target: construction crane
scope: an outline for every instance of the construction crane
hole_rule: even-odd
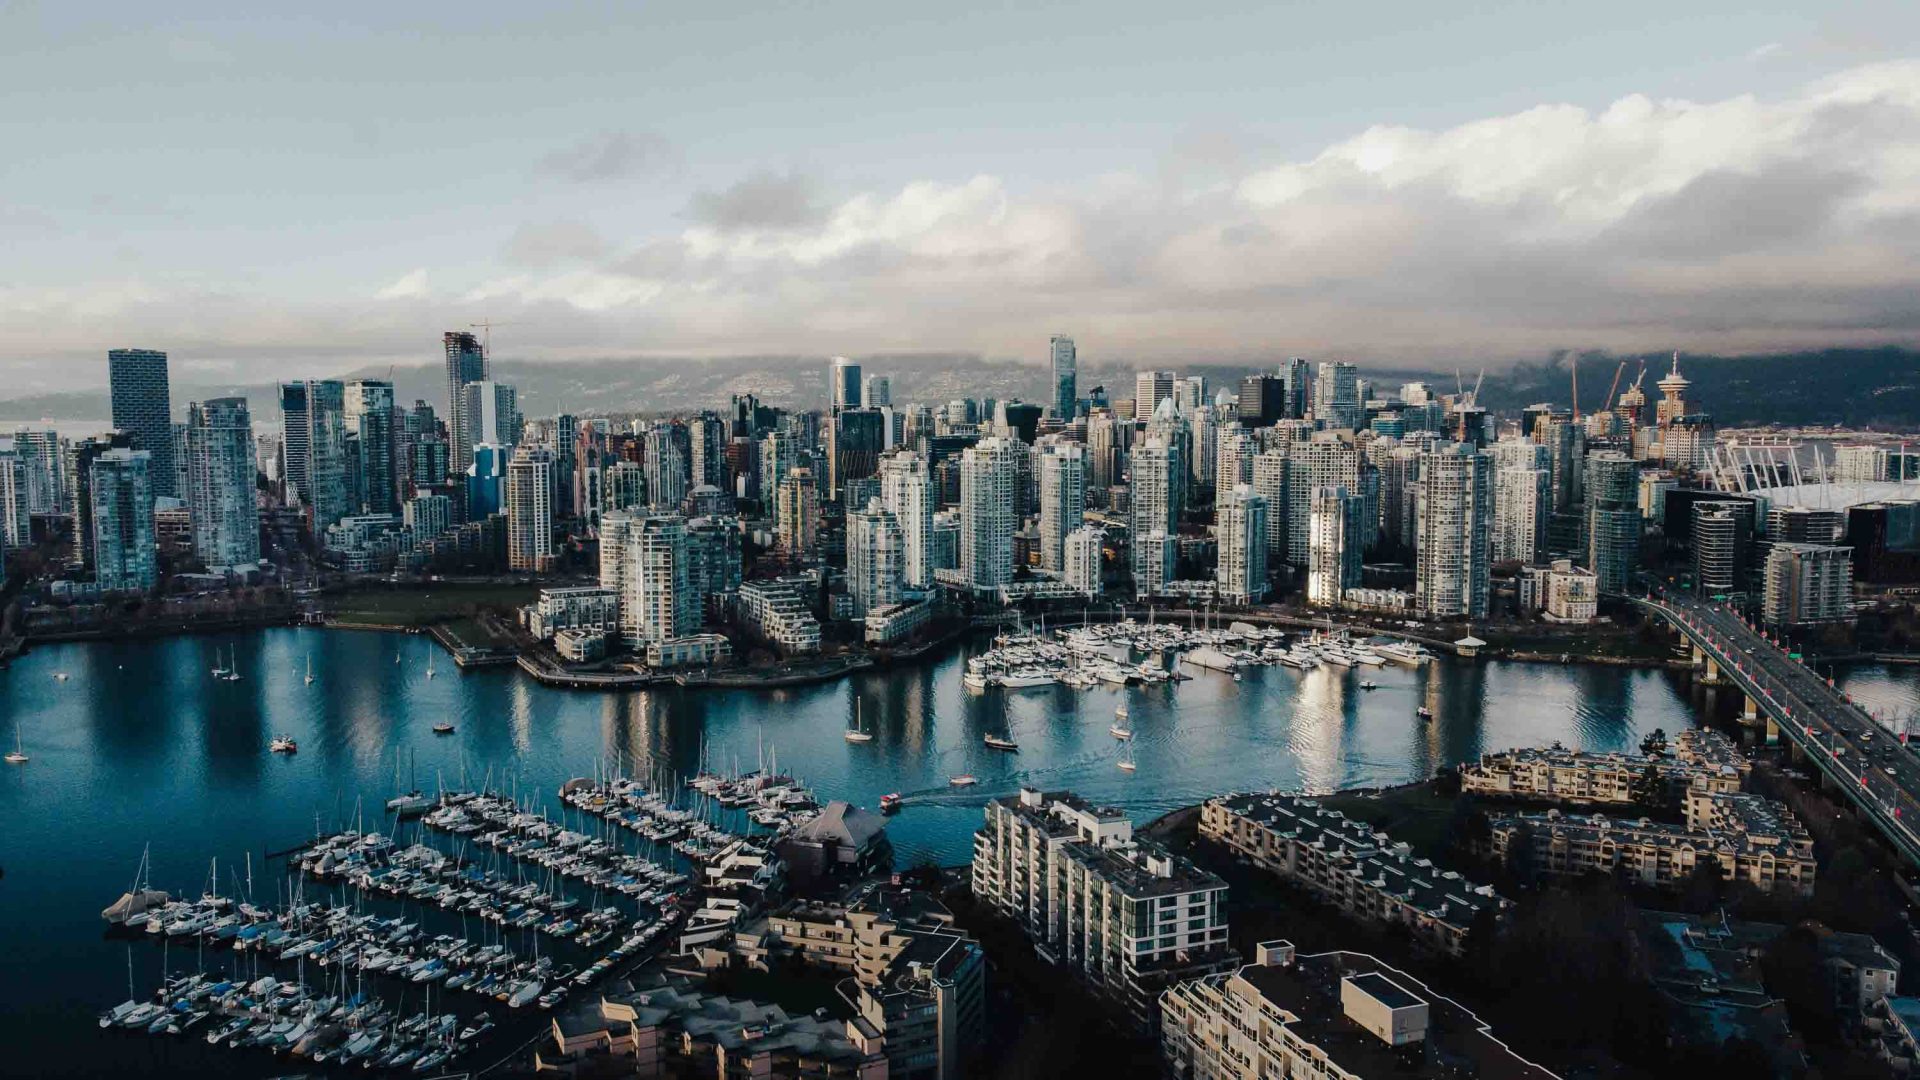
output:
[[[1570,358],[1569,363],[1571,382],[1571,388],[1572,406],[1571,419],[1573,423],[1577,424],[1580,417],[1578,390],[1577,358]]]
[[[1627,361],[1622,360],[1617,368],[1611,384],[1606,396],[1603,400],[1603,408],[1612,409],[1616,400],[1615,395],[1619,383],[1624,373],[1624,369]]]
[[[491,368],[492,356],[490,342],[490,333],[493,326],[500,325],[510,325],[510,323],[498,323],[488,320],[484,320],[480,322],[469,324],[471,328],[483,328],[483,341],[482,354],[484,367],[488,378],[492,377]]]

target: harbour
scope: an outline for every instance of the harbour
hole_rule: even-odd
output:
[[[666,689],[592,697],[543,688],[513,669],[426,672],[433,644],[415,637],[277,629],[229,636],[41,647],[0,672],[0,717],[17,728],[30,760],[0,776],[0,813],[11,824],[1,851],[0,917],[21,932],[0,960],[0,1023],[31,1074],[279,1075],[302,1062],[323,1068],[414,1052],[398,1069],[480,1068],[541,1016],[540,997],[591,992],[592,981],[673,944],[676,918],[725,927],[724,910],[688,910],[673,901],[740,836],[766,835],[829,798],[874,807],[899,796],[888,830],[900,865],[965,862],[984,801],[1027,784],[1084,791],[1143,820],[1229,789],[1327,790],[1396,784],[1496,748],[1557,742],[1596,750],[1633,749],[1651,729],[1682,730],[1701,713],[1735,710],[1674,672],[1426,659],[1369,663],[1347,642],[1353,665],[1252,662],[1314,638],[1186,640],[1155,669],[1115,684],[968,687],[969,664],[1027,636],[966,643],[917,667],[858,673],[838,683],[770,691]],[[228,899],[229,906],[175,911],[194,930],[106,934],[100,909],[124,893],[144,850],[153,852],[143,879],[173,894]],[[1887,711],[1912,712],[1920,698],[1912,670],[1867,666],[1842,676]],[[162,1005],[134,1035],[130,1010],[107,1032],[98,1021],[125,1003]],[[1204,647],[1233,661],[1230,669],[1178,662]],[[426,802],[389,815],[387,804],[417,791]],[[281,735],[298,742],[294,755],[269,751]],[[792,783],[740,784],[757,771]],[[988,734],[1017,743],[1017,753],[991,748]]]

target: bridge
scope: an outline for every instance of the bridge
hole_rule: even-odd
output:
[[[1920,865],[1920,835],[1912,826],[1920,823],[1920,762],[1901,748],[1896,737],[1830,683],[1727,607],[1667,591],[1633,601],[1643,609],[1664,619],[1691,645],[1695,665],[1704,665],[1707,683],[1733,686],[1745,694],[1744,718],[1756,724],[1764,720],[1769,742],[1784,738],[1857,808],[1907,861]]]

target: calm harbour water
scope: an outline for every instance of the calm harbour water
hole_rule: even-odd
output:
[[[261,857],[353,816],[358,805],[372,823],[410,762],[420,787],[491,777],[549,802],[561,782],[615,760],[690,774],[705,751],[715,768],[753,768],[764,751],[821,795],[873,806],[885,792],[905,793],[908,806],[888,827],[900,862],[965,862],[984,801],[1025,784],[1071,789],[1147,818],[1226,790],[1269,787],[1322,790],[1403,782],[1489,750],[1555,741],[1594,750],[1633,749],[1645,731],[1691,725],[1703,704],[1675,674],[1601,667],[1441,662],[1419,669],[1253,669],[1242,683],[1205,671],[1185,683],[1127,690],[1139,770],[1122,772],[1108,727],[1122,692],[1110,687],[968,693],[959,680],[972,645],[923,664],[814,687],[774,691],[672,691],[611,695],[545,689],[509,668],[461,674],[424,638],[283,628],[249,634],[37,648],[0,673],[0,732],[10,744],[17,720],[32,762],[0,772],[0,1047],[0,1075],[192,1074],[206,1059],[179,1060],[147,1038],[96,1030],[94,1013],[126,997],[127,947],[103,938],[98,911],[126,889],[144,846],[151,844],[154,885],[197,895],[216,856],[227,892],[250,852],[262,892],[286,879]],[[1846,686],[1870,707],[1905,715],[1920,708],[1920,670],[1865,667],[1846,673]],[[131,949],[141,994],[159,980],[160,947],[141,941]],[[875,740],[860,746],[842,739],[857,697]],[[242,682],[213,680],[214,650],[236,650]],[[981,735],[1005,730],[1022,745],[1017,756],[984,749]],[[269,755],[267,742],[281,732],[299,740],[296,757]],[[297,1064],[248,1062],[235,1074],[297,1070]],[[951,789],[948,776],[974,772],[979,787]],[[451,737],[429,731],[443,717],[458,725]],[[1436,713],[1431,725],[1414,718],[1422,701]],[[316,682],[302,678],[310,656]]]

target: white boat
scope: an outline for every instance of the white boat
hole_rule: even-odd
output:
[[[1361,664],[1376,666],[1382,665],[1386,662],[1385,657],[1363,647],[1355,647],[1350,653],[1355,661]]]
[[[1378,689],[1380,685],[1369,679],[1360,681],[1359,688],[1363,690],[1369,691]]]
[[[1055,676],[1045,670],[1037,668],[1021,668],[993,678],[1000,686],[1011,689],[1021,689],[1052,685],[1056,680]]]
[[[306,658],[306,666],[304,680],[305,684],[310,685],[316,680],[312,670],[311,656],[309,652]]]
[[[846,741],[853,743],[864,743],[872,741],[873,737],[872,733],[865,730],[863,724],[860,700],[856,697],[856,713],[854,725],[845,730],[843,734]]]
[[[957,787],[971,786],[978,783],[978,778],[971,774],[960,774],[949,778],[949,785]]]
[[[1122,743],[1122,755],[1116,766],[1122,770],[1131,773],[1137,769],[1133,754],[1131,738]]]
[[[1391,642],[1371,647],[1374,651],[1388,660],[1412,666],[1417,666],[1428,658],[1430,654],[1420,647],[1409,642]]]
[[[1017,742],[1007,738],[987,733],[983,738],[984,743],[988,748],[1013,752],[1019,749]]]
[[[57,672],[53,674],[53,678],[57,681],[64,682],[70,680],[70,675],[65,672]]]
[[[431,680],[435,677],[435,673],[432,656],[430,654],[425,673],[427,679]]]
[[[291,754],[297,752],[297,743],[291,736],[281,735],[272,739],[269,746],[270,752]]]
[[[1110,734],[1119,739],[1130,740],[1132,733],[1130,727],[1129,711],[1125,702],[1121,702],[1116,708],[1115,721],[1109,728]]]
[[[29,761],[29,756],[25,753],[21,742],[20,723],[17,718],[16,723],[16,747],[14,751],[7,753],[4,757],[5,762],[9,764],[23,764]]]
[[[1342,649],[1336,646],[1327,645],[1321,647],[1319,654],[1322,661],[1343,668],[1351,668],[1354,664],[1354,659]]]

